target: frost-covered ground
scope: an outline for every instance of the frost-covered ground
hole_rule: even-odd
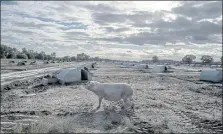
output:
[[[26,59],[27,60],[21,59],[1,59],[1,74],[3,74],[11,72],[17,72],[29,70],[31,71],[32,70],[37,70],[50,68],[57,67],[63,67],[71,65],[75,67],[81,65],[79,64],[83,64],[83,62],[67,62],[53,63],[49,62],[49,64],[43,64],[45,63],[41,60],[36,60],[36,64],[32,65],[29,64],[34,60]],[[17,66],[17,63],[21,61],[27,61],[25,66]],[[9,61],[13,61],[16,63],[9,63]],[[87,61],[86,63],[88,63]]]
[[[16,86],[16,88],[8,91],[2,92],[1,109],[1,127],[3,132],[19,132],[23,131],[30,132],[103,132],[117,132],[121,133],[128,132],[142,132],[181,133],[222,132],[222,84],[217,84],[199,81],[199,72],[187,72],[183,69],[171,69],[172,73],[159,74],[149,73],[145,73],[139,70],[126,68],[121,68],[113,64],[99,63],[97,70],[90,70],[94,73],[93,80],[104,82],[130,83],[133,87],[134,93],[135,112],[127,114],[120,109],[120,104],[103,100],[101,109],[94,113],[90,112],[98,106],[98,97],[91,92],[83,88],[81,83],[63,86],[57,85],[51,85],[44,87],[38,86],[32,87],[40,81],[36,79],[31,82],[24,82],[26,86]],[[131,119],[130,121],[127,116]]]
[[[1,71],[4,70],[12,70],[9,72],[5,73],[1,73],[1,86],[5,85],[14,81],[21,80],[19,81],[35,77],[38,77],[51,72],[64,68],[73,67],[77,67],[81,66],[86,63],[81,62],[71,62],[59,63],[41,64],[42,61],[37,61],[37,65],[29,65],[29,64],[25,66],[18,66],[15,64],[10,64],[7,62],[5,62],[9,60],[3,59],[5,60],[1,61]],[[19,69],[21,70],[25,70],[23,71],[15,71]],[[18,62],[18,61],[19,60],[15,61]],[[30,62],[29,60],[28,62]],[[87,63],[89,62],[85,62]]]
[[[1,59],[1,74],[12,72],[22,71],[26,70],[30,70],[43,68],[52,67],[58,66],[62,64],[65,64],[63,63],[55,63],[43,64],[45,63],[41,60],[36,60],[36,64],[32,65],[29,64],[34,60],[26,59],[27,60],[23,59]],[[25,66],[17,66],[17,63],[21,61],[27,61]],[[10,61],[14,61],[16,63],[9,63]]]

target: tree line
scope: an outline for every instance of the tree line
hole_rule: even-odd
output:
[[[30,49],[23,48],[22,51],[19,51],[15,48],[10,47],[5,45],[1,45],[0,50],[0,58],[3,59],[5,58],[10,59],[29,59],[48,60],[54,60],[70,62],[71,61],[86,61],[90,60],[97,61],[103,61],[101,60],[108,61],[112,61],[109,59],[105,59],[97,57],[91,57],[88,55],[84,53],[78,54],[76,56],[72,56],[56,57],[56,53],[54,52],[50,54],[47,54],[44,52],[43,51],[39,52],[32,50],[28,50]],[[196,56],[194,55],[187,55],[182,58],[182,62],[186,64],[191,64],[196,58]],[[203,55],[200,60],[204,64],[210,64],[214,61],[212,56],[207,55]],[[154,63],[159,61],[158,55],[157,57],[156,55],[152,57],[152,60]],[[221,56],[221,63],[223,63],[223,60]]]
[[[182,58],[182,62],[186,64],[190,64],[194,62],[193,61],[197,58],[196,57],[195,55],[187,55]],[[200,60],[201,60],[202,64],[210,64],[214,62],[213,57],[208,55],[203,55]],[[159,59],[158,60],[158,56],[154,56],[153,55],[152,60],[155,64],[156,61],[157,63]],[[222,55],[220,59],[221,63],[223,63]]]
[[[31,50],[24,48],[20,51],[15,48],[10,47],[5,45],[1,45],[0,50],[0,58],[2,59],[6,58],[7,59],[31,59],[36,60],[34,59],[41,60],[47,60],[47,61],[51,60],[55,61],[55,60],[67,62],[73,61],[77,61],[94,60],[109,60],[107,59],[102,59],[98,57],[91,57],[88,55],[84,53],[78,54],[75,56],[71,56],[57,57],[55,52],[51,53],[52,54],[47,54],[43,51],[39,52],[32,50]]]

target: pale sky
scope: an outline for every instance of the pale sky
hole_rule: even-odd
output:
[[[58,56],[72,56],[83,52],[93,57],[98,56],[104,58],[127,60],[151,60],[152,56],[156,55],[161,59],[181,60],[186,54],[194,54],[199,62],[201,55],[212,55],[215,61],[219,61],[222,54],[222,1],[204,1],[153,1],[76,1],[29,1],[5,2],[1,1],[1,43],[21,50],[23,47],[37,51],[44,51],[47,53],[56,52]]]

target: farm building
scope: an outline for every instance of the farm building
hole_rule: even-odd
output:
[[[217,68],[219,66],[215,65],[211,65],[210,68]]]
[[[9,63],[16,63],[14,62],[16,61],[13,60],[9,61]]]
[[[180,66],[180,63],[176,63],[173,65],[177,66]]]
[[[95,64],[93,64],[92,63],[91,68],[95,68]]]
[[[170,65],[170,63],[164,63],[164,65]]]
[[[96,64],[98,64],[96,62],[91,64],[91,68],[96,68]]]
[[[120,64],[120,68],[128,68],[128,67],[121,65]]]
[[[91,73],[88,71],[84,69],[81,69],[81,80],[92,80]]]
[[[88,71],[90,70],[86,67],[83,68],[87,71]]]
[[[25,66],[27,64],[23,61],[21,61],[17,63],[17,66]]]
[[[122,63],[122,68],[126,67],[125,68],[133,67],[135,64],[133,63]]]
[[[205,81],[217,82],[221,82],[222,80],[222,70],[213,70],[209,69],[211,70],[202,70],[200,74],[200,80]]]
[[[217,65],[218,68],[221,68],[221,65]]]
[[[138,64],[140,65],[136,65],[131,68],[140,69],[149,69],[149,66],[146,64]]]
[[[207,65],[202,65],[202,67],[207,67]]]
[[[84,69],[68,68],[66,69],[62,69],[56,72],[55,71],[55,76],[59,81],[62,84],[76,82],[78,82],[82,80],[91,80],[91,75],[88,71]]]
[[[44,61],[44,64],[49,64],[49,61]]]
[[[36,63],[36,61],[32,61],[31,60],[30,65],[35,65]]]
[[[161,73],[166,72],[168,68],[166,67],[168,66],[162,65],[157,65],[152,68],[152,72],[157,73]]]
[[[169,64],[167,67],[166,65],[167,69],[171,69],[172,68]]]
[[[59,81],[58,80],[58,79],[54,77],[44,77],[42,80],[43,85],[54,84]]]
[[[202,67],[202,64],[195,64],[195,67]]]

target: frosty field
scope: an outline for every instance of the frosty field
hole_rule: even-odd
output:
[[[93,93],[83,88],[83,82],[66,85],[60,85],[36,86],[39,82],[44,72],[51,72],[60,68],[71,66],[80,65],[84,63],[70,63],[66,65],[61,63],[52,67],[40,68],[32,70],[12,72],[1,74],[1,85],[5,84],[1,91],[1,132],[26,132],[33,133],[64,132],[87,133],[104,132],[112,133],[116,132],[123,133],[133,133],[137,132],[142,133],[194,133],[222,133],[222,84],[199,81],[199,72],[186,70],[187,67],[173,67],[169,73],[161,73],[157,74],[148,72],[147,74],[141,70],[126,68],[120,68],[117,64],[98,62],[98,66],[96,70],[90,70],[93,74],[93,80],[101,82],[116,83],[128,83],[132,86],[134,93],[133,97],[135,105],[135,112],[130,111],[124,112],[120,109],[120,104],[104,100],[102,102],[102,106],[97,112],[90,112],[98,106],[98,97]]]

